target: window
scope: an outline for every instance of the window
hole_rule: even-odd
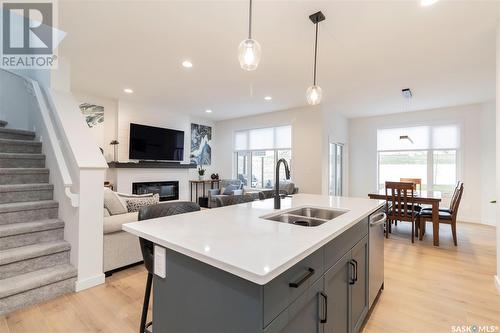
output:
[[[381,190],[384,186],[385,181],[398,181],[402,178],[422,178],[422,189],[439,191],[447,193],[452,191],[457,182],[459,165],[460,137],[460,127],[456,125],[445,125],[443,126],[422,126],[388,129],[378,129],[377,134],[378,166],[378,185]]]
[[[292,151],[291,153],[291,126],[281,126],[279,127],[274,127],[248,130],[235,132],[234,139],[236,177],[242,181],[245,186],[256,188],[271,188],[274,186],[275,168],[276,162],[283,157],[291,166]],[[284,180],[286,175],[282,171],[279,176]]]

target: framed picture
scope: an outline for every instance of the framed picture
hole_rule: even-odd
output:
[[[197,124],[191,124],[191,144],[190,159],[191,163],[195,163],[198,165],[211,165],[211,151],[212,129],[210,126],[201,125]]]

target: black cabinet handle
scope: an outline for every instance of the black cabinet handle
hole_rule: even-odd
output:
[[[298,281],[296,282],[291,282],[289,283],[289,287],[293,288],[297,288],[299,287],[307,280],[313,275],[314,275],[315,271],[313,268],[308,268],[308,273]]]
[[[350,279],[349,284],[351,285],[355,284],[356,281],[355,276],[356,267],[353,261],[352,260],[348,262],[351,268],[352,266],[352,271],[351,269],[349,273],[350,277],[349,277]]]
[[[354,281],[357,282],[358,280],[358,262],[356,260],[352,259],[353,263],[354,261],[355,267],[355,274]]]
[[[320,319],[320,323],[327,323],[328,309],[328,297],[325,293],[321,292],[320,295],[321,296],[322,296],[324,301],[324,305],[323,309],[324,309],[323,317],[324,318]]]

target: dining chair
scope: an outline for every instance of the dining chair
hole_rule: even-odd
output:
[[[421,194],[422,182],[421,178],[400,178],[400,182],[409,183],[413,183],[414,185],[413,191],[418,191]],[[415,204],[414,208],[417,212],[421,210],[422,208],[423,207],[419,204]]]
[[[415,184],[414,185],[414,190],[421,191],[422,183],[422,182],[421,178],[400,178],[400,182],[411,183]]]
[[[388,238],[392,223],[398,221],[405,221],[411,223],[411,241],[414,243],[415,234],[418,227],[416,223],[417,212],[415,211],[415,207],[414,184],[410,182],[386,182],[385,185],[386,210],[387,214],[386,229],[386,238]]]
[[[450,203],[448,208],[439,208],[439,211],[442,212],[446,212],[451,213],[453,204],[455,200],[459,190],[462,183],[461,181],[458,181],[456,186],[455,187],[451,198]],[[422,208],[422,211],[430,211],[432,214],[432,207],[426,207]]]
[[[439,211],[439,223],[446,224],[450,224],[451,226],[454,245],[457,246],[457,242],[456,223],[458,212],[464,188],[464,184],[460,182],[460,186],[456,192],[453,199],[449,211],[443,209]],[[419,234],[419,239],[422,240],[425,230],[426,222],[431,221],[432,223],[432,211],[423,210],[418,214]]]
[[[153,279],[154,269],[154,244],[150,241],[143,238],[139,238],[140,245],[145,267],[147,271],[147,276],[145,293],[144,297],[140,324],[139,333],[152,333],[151,327],[153,322],[146,323]],[[140,210],[138,216],[139,221],[167,216],[199,211],[201,207],[197,204],[192,202],[184,202],[180,201],[178,202],[172,202],[162,203],[145,207]]]

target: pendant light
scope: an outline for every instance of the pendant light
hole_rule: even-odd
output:
[[[314,59],[314,66],[313,81],[313,85],[308,88],[306,93],[307,99],[308,104],[313,105],[318,105],[321,101],[322,93],[322,89],[316,84],[317,62],[318,35],[318,23],[326,19],[324,15],[321,11],[318,12],[313,14],[309,16],[310,20],[315,24],[315,36]]]
[[[249,0],[249,30],[248,39],[242,41],[239,46],[238,55],[239,62],[242,69],[247,71],[251,71],[255,70],[258,66],[261,56],[261,48],[259,44],[256,40],[252,39],[252,0]]]

